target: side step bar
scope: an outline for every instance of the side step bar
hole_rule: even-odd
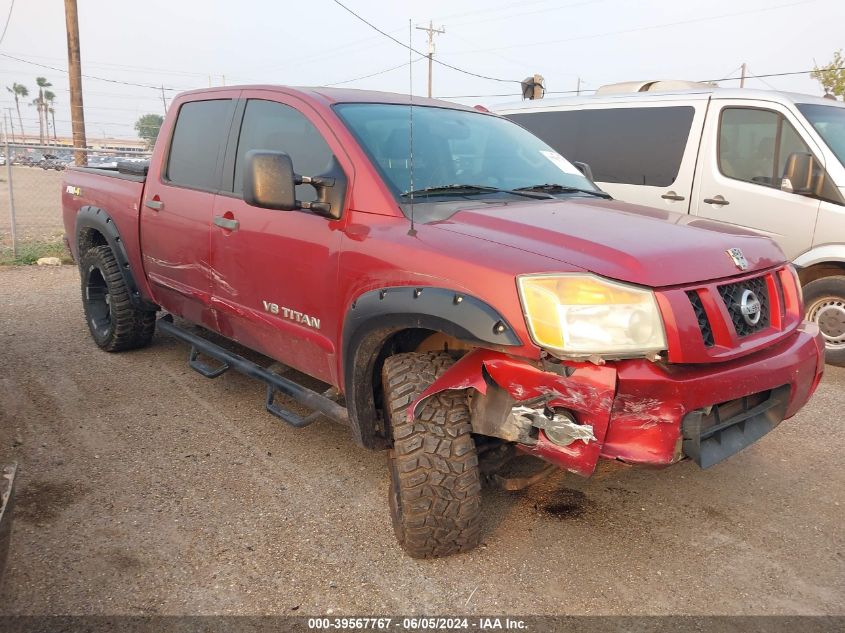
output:
[[[324,395],[295,383],[209,341],[174,324],[171,314],[158,319],[157,326],[160,331],[166,333],[191,345],[189,360],[190,367],[207,378],[216,378],[231,369],[250,377],[258,379],[267,384],[266,410],[293,427],[302,428],[312,423],[322,415],[345,425],[349,425],[348,410]],[[315,411],[304,418],[274,402],[275,397],[278,392]],[[221,362],[221,366],[213,367],[198,358],[200,353]]]

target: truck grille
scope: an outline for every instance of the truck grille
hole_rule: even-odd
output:
[[[731,318],[734,329],[739,337],[744,337],[769,327],[770,323],[770,305],[767,281],[765,277],[758,277],[740,282],[719,286],[718,290]],[[751,310],[756,308],[756,312]]]
[[[674,363],[699,363],[729,360],[752,352],[781,340],[800,325],[803,315],[800,294],[794,274],[786,265],[770,270],[682,287],[677,287],[658,291],[658,298],[665,315],[669,317],[666,330],[668,337],[668,360]]]
[[[705,347],[712,347],[714,343],[713,331],[700,297],[697,291],[687,291],[687,295],[693,308],[704,343]]]

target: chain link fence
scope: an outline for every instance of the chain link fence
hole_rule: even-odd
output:
[[[61,209],[61,186],[64,170],[75,165],[72,149],[66,147],[10,144],[5,146],[0,145],[2,156],[0,168],[0,264],[33,263],[39,258],[50,256],[66,258],[62,238],[64,231]],[[146,153],[116,150],[91,149],[86,150],[89,166],[116,169],[118,161],[145,160],[150,156]]]

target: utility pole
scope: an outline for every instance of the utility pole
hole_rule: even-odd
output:
[[[161,87],[161,95],[165,116],[167,113],[167,105],[163,84]]]
[[[431,20],[428,27],[423,27],[417,26],[416,29],[426,31],[428,35],[428,98],[432,97],[432,77],[433,69],[434,39],[435,34],[445,34],[445,27],[437,28],[433,28],[433,23]]]
[[[580,95],[581,85],[581,78],[579,77],[577,78],[577,82],[576,95],[578,96]]]
[[[744,88],[746,73],[747,66],[745,62],[744,61],[741,65],[741,67],[740,88]]]
[[[8,112],[9,122],[9,129],[11,133],[11,142],[15,144],[15,135],[13,121],[12,108],[6,108],[4,114],[4,123],[7,115],[6,112]],[[7,159],[9,158],[7,155]]]
[[[68,60],[71,106],[72,134],[75,151],[75,163],[79,166],[87,166],[87,154],[84,150],[87,146],[84,118],[80,48],[77,4],[76,0],[65,0],[66,26],[68,50]]]

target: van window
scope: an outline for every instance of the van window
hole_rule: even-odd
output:
[[[690,106],[672,106],[668,107],[644,107],[534,112],[508,115],[511,119],[530,130],[570,160],[585,162],[590,165],[595,180],[599,182],[667,187],[673,184],[678,174],[694,116],[694,108]]]
[[[251,150],[265,150],[286,152],[291,158],[295,172],[302,175],[315,176],[326,172],[330,165],[333,154],[325,140],[313,124],[301,113],[292,107],[276,102],[254,99],[248,101],[240,131],[235,167],[234,192],[240,195],[243,191],[244,155]],[[315,189],[309,185],[298,185],[296,189],[296,198],[303,201],[314,201],[317,196]]]
[[[782,174],[790,153],[810,153],[809,148],[791,124],[780,114],[773,111],[755,108],[729,107],[722,111],[719,130],[718,155],[719,168],[722,174],[730,178],[772,187],[780,187]]]
[[[797,104],[797,107],[812,125],[840,162],[845,164],[845,108],[838,106],[811,104]]]
[[[170,148],[165,178],[173,184],[201,189],[214,190],[218,188],[218,158],[229,131],[234,102],[229,99],[188,102],[180,108]]]

